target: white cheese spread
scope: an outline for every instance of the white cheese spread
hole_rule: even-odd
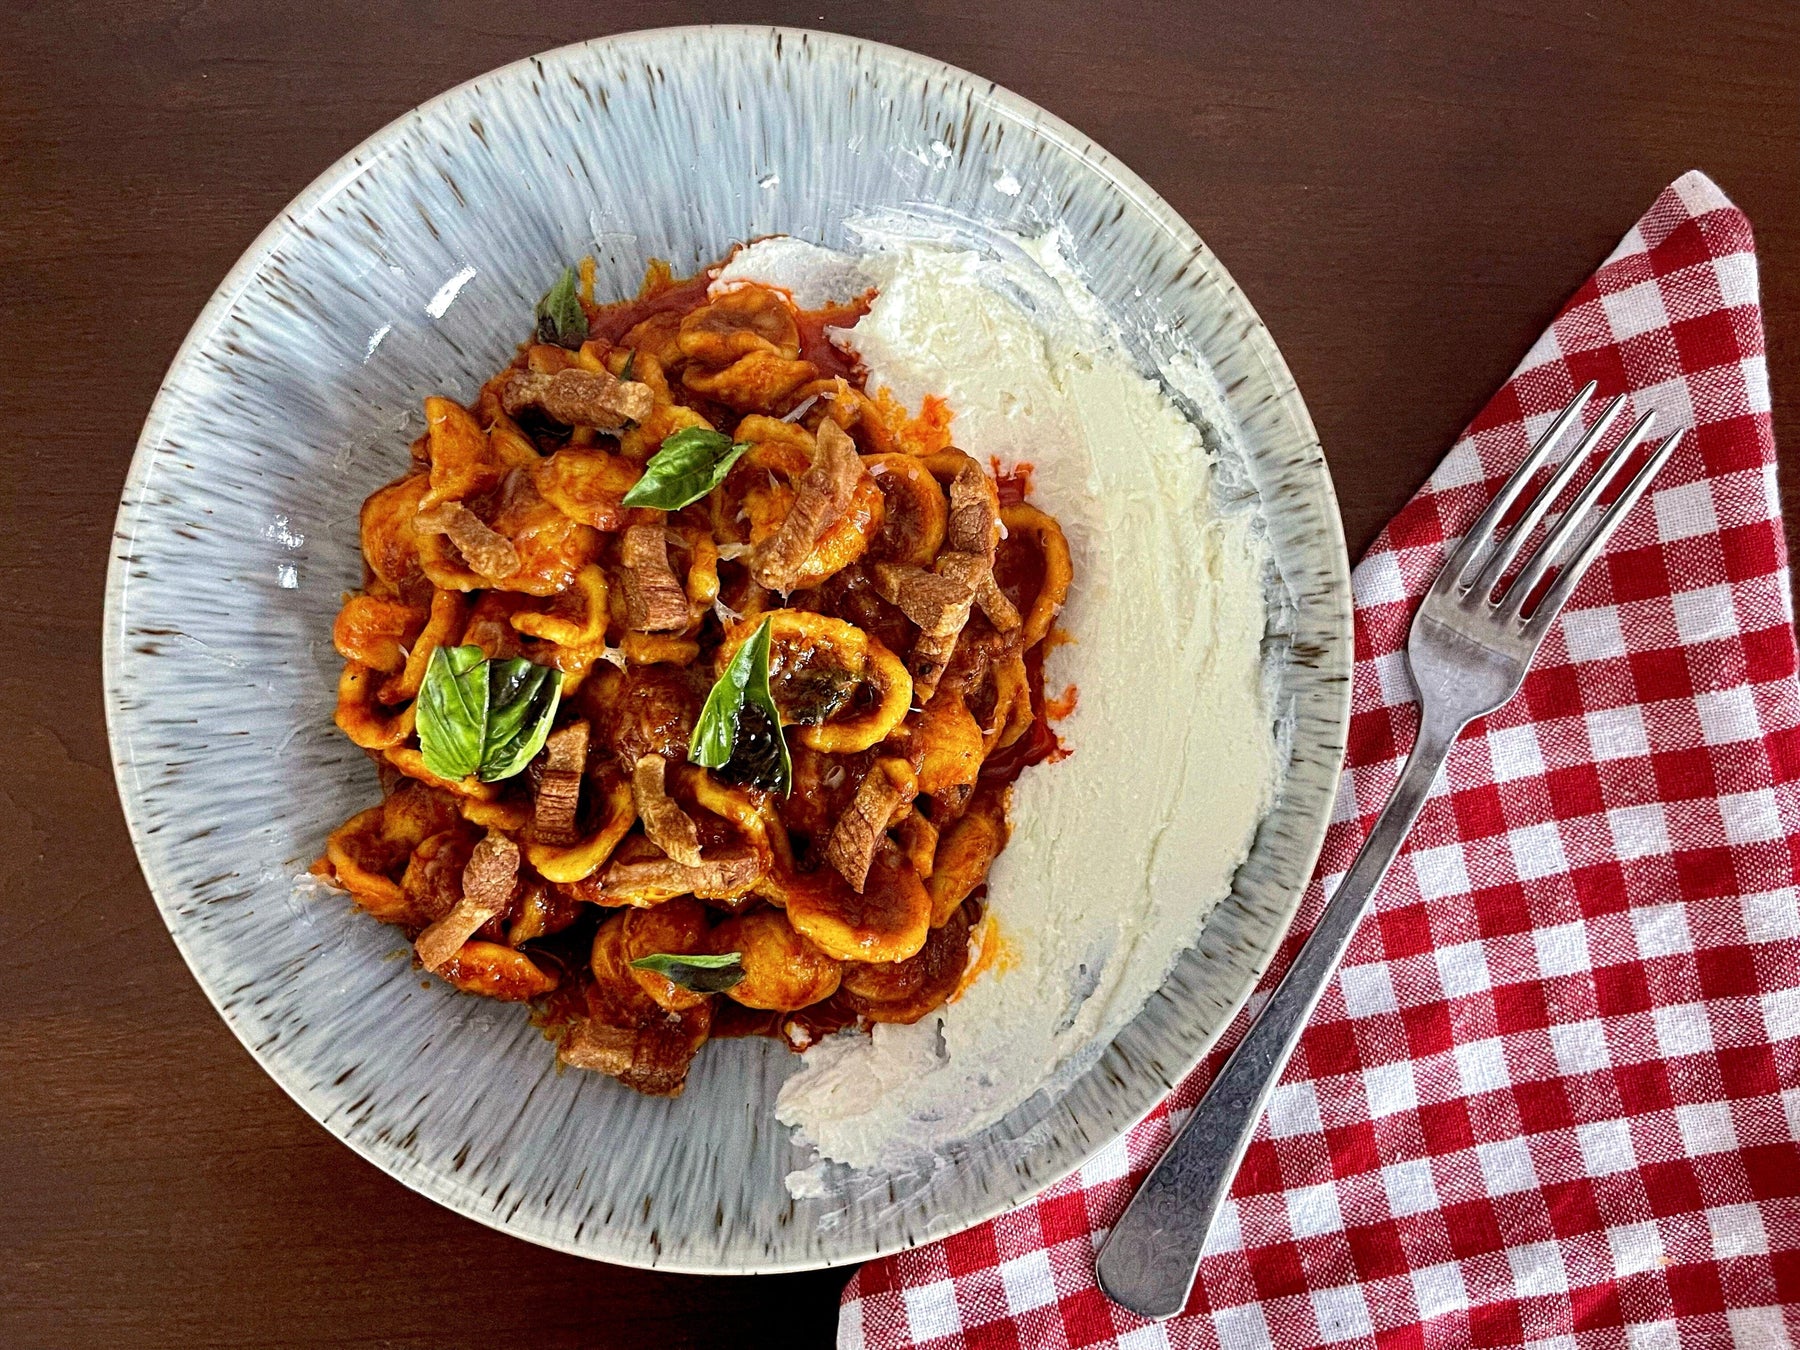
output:
[[[1012,798],[1013,837],[988,877],[998,954],[957,1000],[916,1024],[842,1032],[810,1048],[779,1093],[776,1115],[824,1158],[864,1169],[915,1167],[948,1144],[992,1124],[1042,1088],[1064,1088],[1138,1012],[1227,892],[1276,789],[1278,752],[1263,681],[1265,549],[1250,515],[1217,510],[1203,438],[1156,382],[1140,373],[1050,237],[1027,243],[1011,262],[865,232],[871,252],[855,257],[781,237],[743,248],[720,273],[715,289],[748,279],[786,288],[805,309],[877,288],[870,313],[832,338],[864,361],[871,393],[883,386],[914,411],[930,393],[947,401],[955,444],[984,462],[1034,465],[1032,501],[1062,522],[1075,572],[1061,627],[1072,637],[1046,658],[1046,692],[1079,691],[1075,711],[1055,726],[1069,757],[1025,771]]]

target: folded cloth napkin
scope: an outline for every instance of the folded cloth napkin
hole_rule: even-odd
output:
[[[1247,1012],[1167,1103],[1071,1177],[1003,1217],[943,1242],[865,1265],[844,1291],[839,1345],[857,1347],[1492,1347],[1800,1346],[1800,788],[1800,697],[1752,233],[1745,218],[1705,176],[1690,172],[1661,194],[1355,569],[1356,657],[1348,762],[1319,867],[1264,990],[1289,961],[1389,794],[1417,725],[1403,649],[1414,607],[1454,543],[1564,403],[1587,379],[1659,415],[1659,430],[1695,429],[1584,581],[1546,641],[1519,698],[1465,733],[1289,1066],[1213,1233],[1186,1313],[1150,1324],[1109,1303],[1095,1287],[1091,1263],[1107,1229],[1242,1030]]]

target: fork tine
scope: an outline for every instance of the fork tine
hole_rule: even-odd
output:
[[[1590,381],[1579,391],[1546,431],[1517,469],[1466,532],[1458,548],[1439,575],[1433,590],[1443,590],[1457,586],[1480,550],[1490,542],[1501,519],[1545,461],[1571,423],[1578,420],[1588,401],[1597,390],[1597,381]]]
[[[1470,589],[1470,596],[1484,601],[1498,584],[1536,527],[1581,470],[1590,455],[1609,430],[1623,408],[1625,399],[1619,396],[1610,401],[1593,424],[1587,430],[1546,485],[1498,543]]]
[[[1554,619],[1589,566],[1644,493],[1685,437],[1686,428],[1670,436],[1651,456],[1620,495],[1601,517],[1564,566],[1538,606],[1524,626],[1525,634],[1537,639]]]
[[[1622,470],[1630,457],[1647,438],[1654,419],[1654,411],[1646,411],[1603,462],[1546,536],[1542,544],[1511,583],[1499,606],[1499,614],[1506,620],[1515,619],[1560,552],[1573,536],[1591,523],[1591,509],[1596,499]]]

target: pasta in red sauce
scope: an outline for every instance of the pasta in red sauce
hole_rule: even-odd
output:
[[[652,1094],[678,1094],[693,1058],[711,1036],[779,1033],[800,1046],[843,1026],[920,1019],[978,975],[988,868],[1007,843],[1010,784],[1035,765],[1061,756],[1049,717],[1073,705],[1073,689],[1046,701],[1042,665],[1073,570],[1058,522],[1029,503],[1029,466],[1005,475],[954,447],[953,410],[934,398],[913,413],[877,389],[827,330],[852,329],[873,298],[807,313],[776,289],[746,284],[712,295],[709,270],[682,281],[654,263],[637,298],[596,305],[589,262],[569,292],[469,406],[432,397],[407,472],[369,496],[361,514],[364,586],[345,600],[332,634],[344,660],[335,721],[378,767],[383,797],[332,832],[317,867],[375,918],[405,930],[423,967],[466,993],[531,1004],[562,1060]],[[539,711],[541,748],[497,772],[437,773],[435,686],[457,652],[464,668],[560,688]],[[734,671],[766,672],[767,706],[744,694],[729,724],[730,758],[704,768],[708,695]],[[647,472],[660,485],[672,444],[720,466],[718,482],[672,508],[641,504]]]

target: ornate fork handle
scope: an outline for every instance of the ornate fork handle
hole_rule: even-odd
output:
[[[1110,1298],[1142,1316],[1161,1319],[1181,1310],[1195,1277],[1203,1245],[1284,1065],[1336,969],[1371,900],[1419,814],[1451,746],[1467,721],[1443,716],[1425,703],[1419,734],[1391,798],[1291,966],[1187,1122],[1119,1219],[1096,1264],[1098,1282]]]

